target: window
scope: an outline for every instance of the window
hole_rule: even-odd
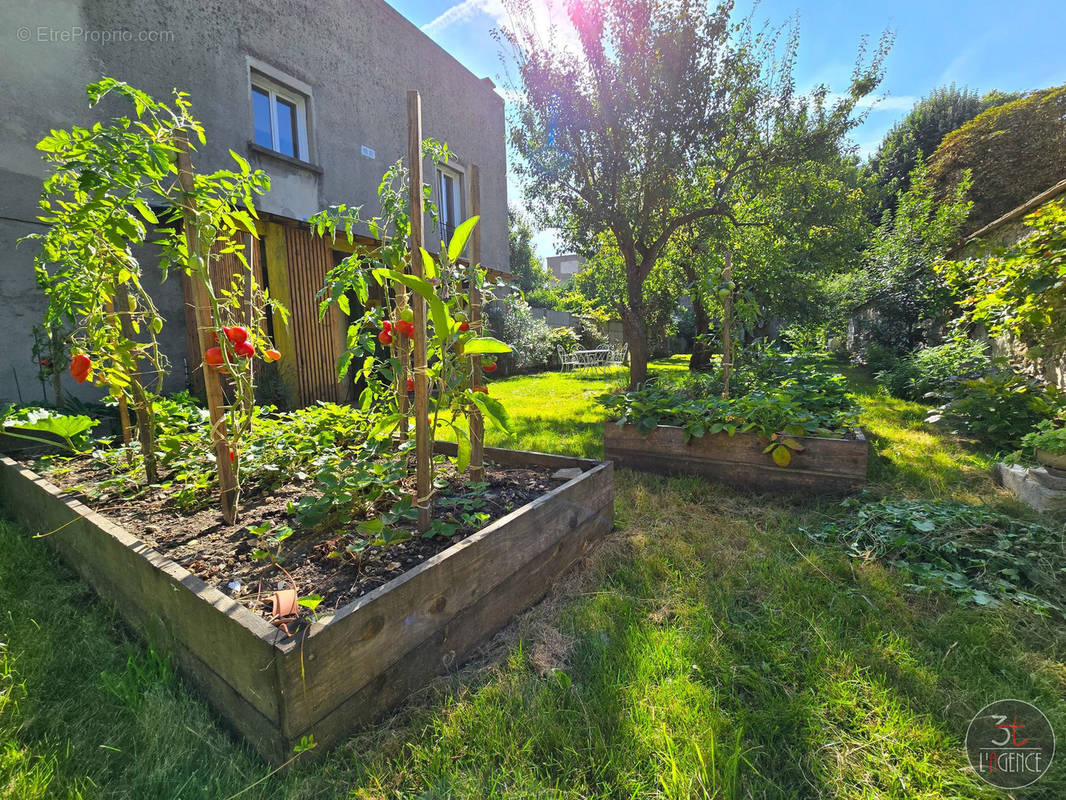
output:
[[[441,240],[446,244],[450,241],[456,227],[463,221],[462,176],[457,172],[444,168],[437,168],[437,198]]]
[[[305,161],[309,160],[307,141],[307,104],[304,95],[253,72],[251,89],[255,143],[284,155]]]

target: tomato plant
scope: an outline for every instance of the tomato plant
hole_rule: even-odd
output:
[[[479,325],[470,324],[469,286],[474,282],[491,299],[493,287],[487,283],[485,270],[478,264],[462,265],[459,260],[479,218],[474,216],[457,226],[449,242],[441,242],[436,258],[423,248],[412,254],[408,245],[411,215],[408,200],[410,175],[402,159],[387,170],[378,189],[380,214],[364,220],[358,208],[337,205],[310,218],[318,233],[334,238],[342,232],[353,246],[356,226],[364,226],[382,245],[373,249],[356,249],[329,273],[322,294],[322,312],[333,302],[351,318],[352,298],[364,306],[365,312],[353,320],[348,332],[348,349],[338,366],[341,375],[359,358],[359,374],[367,384],[358,401],[363,408],[377,408],[381,415],[371,437],[387,437],[407,420],[406,393],[414,389],[408,344],[415,332],[412,311],[405,299],[411,291],[425,300],[428,309],[426,366],[432,439],[442,427],[450,428],[458,443],[457,466],[460,472],[467,469],[472,449],[467,425],[474,409],[496,427],[510,433],[510,420],[502,404],[471,380],[473,362],[511,351],[505,343],[483,335]],[[447,146],[428,139],[423,145],[434,165],[447,162],[450,156]],[[437,219],[429,186],[423,186],[422,199],[432,218]],[[379,286],[383,302],[370,304],[371,282]],[[422,278],[407,271],[413,257],[421,261]],[[379,358],[371,336],[387,349],[387,358]]]
[[[154,409],[169,365],[159,346],[165,320],[144,285],[138,248],[149,243],[160,247],[159,269],[163,280],[174,267],[207,288],[210,324],[220,345],[204,354],[209,367],[227,371],[232,389],[231,422],[232,449],[237,451],[240,435],[248,430],[253,406],[254,379],[251,358],[256,352],[277,353],[262,331],[263,310],[271,303],[284,316],[285,312],[258,287],[243,252],[246,236],[256,236],[254,200],[269,188],[269,178],[230,150],[238,169],[192,175],[188,187],[182,187],[178,163],[189,139],[205,144],[203,126],[192,115],[187,94],[175,90],[170,106],[116,79],[105,78],[86,87],[91,107],[113,93],[129,101],[136,113],[84,128],[54,130],[37,145],[53,172],[44,181],[40,207],[47,232],[31,236],[42,244],[36,260],[37,281],[49,299],[45,328],[72,327],[63,344],[73,354],[69,372],[77,382],[92,381],[121,402],[128,401],[136,415],[140,453],[148,483],[158,482]],[[228,286],[216,288],[212,282],[210,265],[224,256],[233,256],[243,267]],[[231,340],[224,331],[241,331]]]

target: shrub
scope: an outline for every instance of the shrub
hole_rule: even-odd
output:
[[[576,319],[575,330],[579,345],[583,349],[597,349],[607,346],[607,336],[595,319],[587,316],[578,316]]]
[[[1059,455],[1066,454],[1066,430],[1061,421],[1046,419],[1039,423],[1034,430],[1022,437],[1021,443],[1024,447],[1045,451],[1052,454]]]
[[[928,418],[927,422],[948,421],[956,426],[955,433],[965,433],[985,444],[1001,450],[1010,449],[1041,421],[1055,415],[1061,402],[1061,394],[1041,381],[1009,370],[998,370],[977,378],[959,380],[952,385],[947,402]]]
[[[502,359],[513,370],[526,370],[547,368],[554,353],[551,337],[551,329],[544,320],[533,317],[528,303],[519,296],[509,296],[500,302],[491,304],[487,309],[487,315],[489,326],[493,333],[512,348],[512,353]]]
[[[550,330],[550,341],[551,351],[553,354],[557,352],[557,348],[561,347],[565,352],[569,353],[579,349],[579,341],[577,333],[571,328],[567,327],[557,327]]]
[[[963,338],[959,338],[934,347],[922,348],[896,361],[892,366],[878,374],[878,379],[893,395],[906,399],[915,400],[930,399],[941,403],[948,399],[948,395],[956,380],[977,378],[991,370],[992,364],[986,343]]]

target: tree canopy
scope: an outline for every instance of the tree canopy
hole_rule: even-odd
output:
[[[848,92],[831,104],[827,86],[806,97],[796,93],[793,72],[797,41],[796,28],[753,30],[750,19],[734,22],[732,1],[712,7],[697,0],[569,0],[567,13],[580,41],[577,52],[544,40],[524,21],[532,18],[529,0],[506,0],[517,27],[503,32],[515,51],[522,89],[511,140],[519,156],[516,166],[542,222],[560,228],[571,247],[587,255],[602,233],[613,237],[625,270],[625,291],[615,301],[631,350],[631,384],[643,383],[647,373],[647,307],[645,285],[673,236],[685,226],[714,217],[735,222],[742,191],[755,191],[778,170],[836,153],[844,136],[856,123],[855,102],[877,86],[888,41],[884,40],[868,64],[858,63]]]
[[[1016,99],[1018,95],[993,91],[981,96],[975,91],[954,85],[940,87],[918,101],[907,115],[891,128],[870,160],[868,168],[876,183],[879,197],[874,216],[879,222],[885,210],[895,210],[898,194],[909,189],[909,176],[921,157],[929,158],[946,136],[988,109]]]
[[[532,291],[547,286],[551,279],[551,274],[535,255],[532,244],[534,232],[526,219],[516,209],[508,208],[509,234],[509,271],[514,277],[516,285],[524,292]]]
[[[973,232],[1024,203],[1066,177],[1066,85],[1030,93],[1021,98],[987,110],[955,131],[947,135],[930,159],[929,177],[935,187],[938,199],[948,197],[967,169],[972,173],[973,184],[971,193],[973,208],[963,232]]]

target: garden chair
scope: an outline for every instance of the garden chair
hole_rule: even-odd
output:
[[[580,365],[575,357],[567,353],[561,345],[557,345],[557,351],[560,364],[560,368],[562,372],[571,371]]]
[[[608,359],[608,366],[623,366],[628,356],[628,343],[623,343],[620,349],[613,349]]]

